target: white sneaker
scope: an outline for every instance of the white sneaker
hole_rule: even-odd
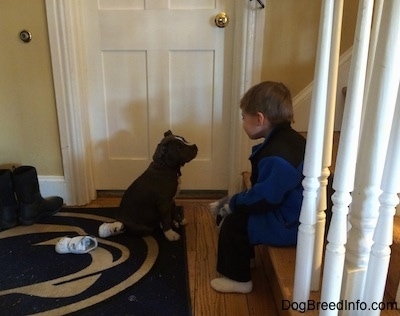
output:
[[[64,237],[59,240],[55,247],[56,252],[60,254],[65,254],[69,253],[78,254],[82,254],[87,253],[92,250],[96,248],[98,243],[95,237],[89,236],[78,236],[74,237]]]
[[[124,227],[123,223],[116,221],[117,222],[107,223],[103,223],[103,224],[99,226],[98,233],[101,238],[107,238],[107,237],[120,234],[124,232]]]

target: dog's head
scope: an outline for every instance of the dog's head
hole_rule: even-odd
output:
[[[171,168],[178,169],[196,157],[198,150],[197,146],[195,144],[191,144],[186,141],[185,138],[174,134],[169,130],[164,133],[164,137],[158,145],[154,154],[153,157],[154,162],[166,165]]]

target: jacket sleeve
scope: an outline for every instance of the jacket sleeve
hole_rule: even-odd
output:
[[[287,193],[296,188],[300,183],[302,179],[302,175],[301,172],[283,158],[275,156],[271,156],[263,159],[259,162],[258,167],[259,173],[255,184],[249,190],[233,195],[230,201],[230,207],[233,212],[238,211],[252,213],[261,213],[274,210],[283,202]]]

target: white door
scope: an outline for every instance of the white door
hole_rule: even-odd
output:
[[[96,190],[124,189],[145,170],[151,161],[156,146],[168,129],[198,145],[199,150],[197,158],[183,168],[182,189],[211,189],[216,190],[228,188],[229,136],[230,109],[233,20],[224,28],[216,27],[215,16],[222,11],[232,15],[234,1],[222,0],[85,0],[83,12],[84,30],[89,87],[88,108],[94,166],[95,186]]]

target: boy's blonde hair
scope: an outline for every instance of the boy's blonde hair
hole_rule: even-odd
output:
[[[293,122],[293,108],[291,94],[288,88],[284,84],[270,81],[264,81],[252,87],[245,93],[240,102],[240,107],[242,111],[248,114],[254,115],[260,112],[269,119],[270,123],[274,125],[284,122]]]

